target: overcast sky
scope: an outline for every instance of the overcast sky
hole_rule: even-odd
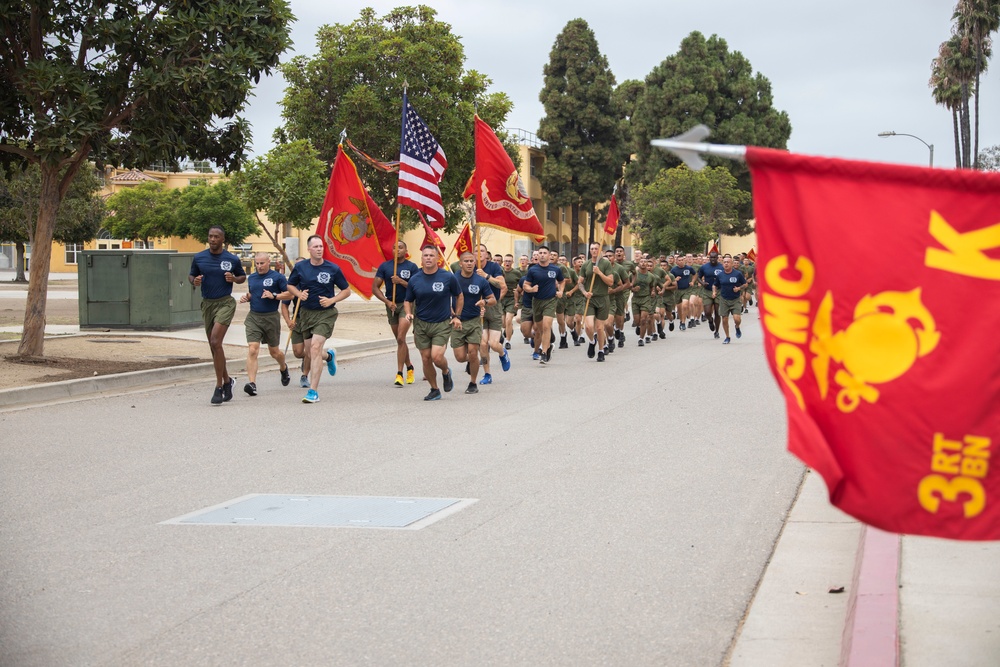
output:
[[[492,79],[491,91],[507,92],[514,104],[506,126],[536,132],[544,112],[538,98],[543,82],[542,71],[556,36],[571,19],[582,18],[590,25],[618,83],[628,79],[642,79],[664,59],[676,52],[682,39],[694,30],[726,39],[730,51],[739,51],[771,82],[775,108],[788,112],[792,126],[789,150],[807,154],[922,165],[928,164],[929,149],[911,137],[878,138],[877,133],[888,130],[912,134],[933,145],[935,166],[955,167],[951,113],[933,103],[929,88],[930,64],[942,42],[949,38],[954,0],[841,0],[835,3],[810,0],[718,0],[710,2],[690,0],[425,0],[462,40],[468,69],[476,69]],[[373,7],[380,16],[406,1],[290,0],[295,17],[292,51],[284,56],[316,54],[316,31],[320,25],[353,22],[363,7]],[[262,80],[246,114],[254,129],[253,154],[263,154],[272,147],[271,133],[281,123],[280,104],[285,84],[280,75]],[[980,148],[1000,144],[1000,68],[996,57],[982,83]]]

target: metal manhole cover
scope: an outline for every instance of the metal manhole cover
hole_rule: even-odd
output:
[[[88,342],[95,343],[126,343],[133,344],[141,342],[133,339],[119,339],[102,338],[98,339],[88,339]]]
[[[474,503],[477,499],[293,495],[271,494],[252,494],[161,523],[168,524],[235,525],[254,526],[391,528],[416,530],[431,524]]]

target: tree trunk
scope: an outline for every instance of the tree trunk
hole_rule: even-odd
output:
[[[962,168],[968,168],[971,166],[971,158],[970,154],[971,150],[970,114],[969,101],[970,96],[967,83],[962,85],[963,94],[963,98],[961,110],[961,121],[963,156]]]
[[[955,155],[955,167],[960,169],[961,163],[960,140],[960,132],[959,127],[958,112],[957,108],[952,108]]]
[[[976,84],[974,92],[975,117],[974,130],[974,139],[972,159],[972,167],[977,170],[979,169],[979,161],[978,157],[979,151],[979,96],[981,59],[981,48],[977,58]]]
[[[59,168],[42,163],[41,168],[41,182],[38,219],[32,241],[32,259],[22,337],[18,350],[18,355],[35,356],[42,356],[44,351],[44,335],[48,280],[56,216],[61,197]]]
[[[15,244],[16,252],[16,276],[14,282],[22,283],[26,283],[27,279],[25,275],[25,254],[26,250],[24,242],[17,241]]]
[[[574,203],[571,208],[571,254],[575,257],[579,252],[579,230],[580,226],[579,215],[579,204]]]

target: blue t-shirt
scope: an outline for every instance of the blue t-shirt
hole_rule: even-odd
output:
[[[402,304],[405,298],[406,288],[401,286],[395,285],[395,295],[393,295],[393,290],[394,284],[392,283],[393,269],[394,261],[390,260],[380,264],[374,277],[382,279],[382,291],[388,300],[397,304]],[[407,281],[421,269],[413,262],[408,260],[404,260],[396,263],[396,271],[395,275],[405,281]]]
[[[721,272],[717,277],[719,288],[719,292],[722,298],[728,300],[738,299],[739,293],[735,290],[746,283],[746,280],[742,272],[734,269],[729,273]]]
[[[308,260],[297,263],[287,281],[287,282],[301,290],[308,290],[308,297],[299,307],[309,310],[326,310],[320,304],[320,297],[332,298],[336,294],[335,286],[341,290],[349,289],[349,285],[341,270],[331,262],[325,259],[318,267]]]
[[[538,298],[542,300],[554,298],[558,292],[557,283],[561,283],[564,279],[564,274],[559,266],[551,264],[544,267],[538,264],[530,266],[525,276],[526,281],[538,287],[538,292],[532,294],[532,298]]]
[[[280,301],[272,298],[265,299],[261,296],[266,289],[274,295],[284,292],[288,283],[283,274],[272,269],[262,275],[254,270],[248,277],[247,283],[250,296],[250,311],[260,313],[269,313],[278,311]]]
[[[717,276],[724,271],[723,265],[720,262],[713,266],[710,262],[704,264],[698,269],[697,274],[704,283],[706,288],[711,291],[713,285],[717,284]]]
[[[531,310],[534,293],[524,292],[523,289],[525,280],[527,279],[527,274],[518,280],[518,285],[522,290],[521,304],[523,309]]]
[[[479,307],[475,304],[481,299],[488,299],[491,287],[486,279],[474,273],[468,279],[460,274],[455,275],[462,293],[464,294],[463,308],[459,317],[463,321],[479,317],[480,313]]]
[[[670,273],[677,278],[677,289],[682,290],[688,288],[694,275],[694,270],[688,266],[683,267],[675,266],[671,269]]]
[[[233,284],[225,280],[224,274],[229,272],[238,277],[246,275],[241,262],[237,256],[225,250],[215,255],[207,249],[194,254],[190,271],[190,275],[195,277],[202,276],[201,289],[201,295],[203,299],[218,299],[232,294]]]
[[[443,269],[437,269],[434,273],[428,274],[421,270],[410,278],[406,292],[405,301],[412,303],[416,302],[415,318],[430,323],[437,323],[447,321],[451,318],[452,298],[458,296],[461,292],[458,282],[453,274]]]
[[[482,268],[484,272],[488,274],[492,278],[499,278],[503,279],[504,274],[502,266],[492,261],[487,261]],[[501,299],[500,293],[502,289],[490,283],[491,288],[497,301]]]

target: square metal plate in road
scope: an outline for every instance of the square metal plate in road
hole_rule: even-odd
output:
[[[270,494],[252,494],[161,523],[166,524],[183,524],[306,527],[360,527],[416,530],[433,523],[474,503],[476,499],[295,495]]]

